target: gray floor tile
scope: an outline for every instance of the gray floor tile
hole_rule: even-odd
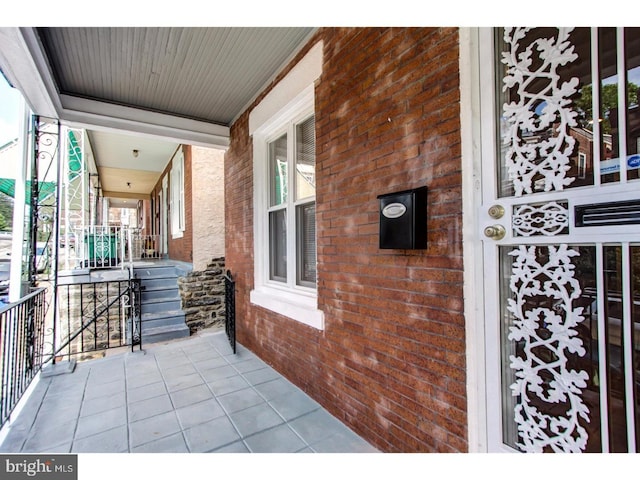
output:
[[[164,382],[157,382],[155,383],[146,385],[139,387],[135,387],[127,390],[127,398],[128,402],[136,402],[162,395],[168,393]]]
[[[225,415],[206,423],[203,423],[183,431],[187,442],[190,452],[208,452],[240,440],[240,436],[233,426],[230,420]]]
[[[130,424],[130,441],[131,447],[136,447],[149,442],[171,435],[180,431],[180,426],[174,411],[165,413],[144,419]]]
[[[225,363],[224,367],[222,366],[201,371],[201,374],[205,381],[210,382],[236,376],[239,374],[233,367]]]
[[[234,413],[256,405],[264,402],[264,400],[254,389],[249,388],[248,388],[217,397],[219,402],[228,414]]]
[[[74,441],[72,447],[73,453],[122,453],[128,451],[127,434],[127,426],[121,426],[110,430],[105,431],[95,435]]]
[[[306,447],[305,442],[292,430],[285,424],[256,434],[243,440],[252,452],[257,453],[291,453],[296,452]]]
[[[178,408],[215,398],[213,394],[207,385],[196,385],[196,386],[170,393],[174,407]]]
[[[44,427],[40,426],[30,432],[24,445],[24,451],[27,452],[37,451],[38,452],[45,451],[49,448],[72,440],[76,425],[76,421],[59,424],[56,424],[50,427]]]
[[[376,453],[377,450],[354,433],[346,428],[345,430],[337,432],[337,433],[312,444],[310,446],[315,452],[322,453]]]
[[[167,368],[162,371],[163,375],[166,380],[178,378],[187,376],[193,374],[197,373],[197,371],[193,365],[190,363],[188,364],[180,365],[173,368]]]
[[[127,422],[126,409],[125,405],[93,415],[81,417],[78,421],[75,437],[77,439],[94,435],[113,428],[116,427],[126,425]]]
[[[258,359],[252,352],[238,344],[238,355],[233,355],[223,332],[152,346],[137,354],[126,353],[79,363],[74,372],[40,378],[29,401],[12,426],[0,450],[8,453],[73,452],[210,452],[366,452],[375,450],[273,369]]]
[[[174,407],[168,394],[164,394],[137,402],[128,404],[129,422],[134,422],[167,412],[172,411]]]
[[[126,404],[124,391],[120,391],[105,396],[86,400],[83,403],[80,412],[80,416],[87,416],[92,415],[109,410],[115,407],[123,406]]]
[[[164,381],[161,373],[157,370],[155,371],[149,371],[149,372],[127,377],[126,384],[127,389],[131,389],[140,387]]]
[[[199,351],[187,352],[187,354],[192,363],[207,362],[215,360],[220,360],[225,361],[222,357],[218,352],[207,345],[207,349]]]
[[[290,421],[289,425],[310,445],[333,435],[346,427],[334,417],[324,410],[319,409]]]
[[[283,377],[256,385],[255,389],[267,400],[283,395],[290,394],[299,391],[297,387]]]
[[[235,368],[238,372],[243,373],[261,369],[265,368],[264,362],[256,358],[253,358],[248,360],[243,361],[232,364],[233,368]]]
[[[64,406],[60,406],[49,404],[45,402],[38,413],[36,420],[41,428],[54,428],[59,425],[71,423],[75,424],[78,419],[81,407],[77,401]]]
[[[246,389],[250,386],[245,379],[238,375],[222,379],[215,380],[208,383],[209,387],[213,392],[216,396],[220,396],[240,390]]]
[[[213,399],[179,408],[175,411],[183,430],[225,415],[224,411],[216,399]]]
[[[166,378],[165,380],[166,386],[169,392],[173,392],[187,388],[202,384],[205,382],[198,372],[193,374],[171,378]]]
[[[247,447],[242,441],[238,441],[215,450],[212,451],[215,453],[248,453],[251,451]]]
[[[299,390],[295,390],[284,395],[279,396],[269,400],[270,405],[283,417],[288,421],[321,408],[319,404],[313,400],[303,392]]]
[[[180,432],[142,445],[133,448],[132,453],[189,453],[183,434]]]
[[[267,367],[243,373],[243,377],[252,385],[256,385],[268,382],[278,378],[281,376],[278,372],[271,368]]]
[[[116,392],[123,392],[125,389],[125,382],[123,378],[118,380],[114,381],[91,386],[92,385],[87,385],[84,396],[85,400],[102,397],[112,394]]]
[[[246,437],[259,432],[273,427],[282,424],[284,421],[278,413],[266,403],[262,403],[243,410],[234,414],[230,415],[231,420],[242,436]]]

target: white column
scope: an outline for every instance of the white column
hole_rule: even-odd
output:
[[[9,297],[9,302],[17,302],[22,296],[22,282],[23,248],[25,237],[26,194],[25,188],[26,186],[27,164],[29,157],[29,126],[30,112],[25,103],[22,99],[21,107],[17,149],[21,152],[21,160],[17,166],[16,170],[13,221],[11,263]]]

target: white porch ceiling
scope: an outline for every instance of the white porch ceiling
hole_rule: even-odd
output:
[[[52,28],[0,27],[0,68],[12,85],[19,89],[36,114],[60,119],[64,124],[86,128],[104,191],[122,198],[141,198],[148,195],[180,143],[221,148],[228,147],[229,127],[307,41],[315,29],[303,27],[58,27]],[[138,158],[131,155],[134,149],[139,151]]]

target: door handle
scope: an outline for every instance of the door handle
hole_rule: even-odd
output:
[[[499,225],[495,225],[487,226],[484,230],[485,236],[494,240],[501,240],[505,236],[506,232],[505,228],[501,225],[497,224]]]
[[[488,213],[491,218],[496,219],[502,218],[504,216],[505,210],[503,206],[501,205],[493,205],[488,209]]]

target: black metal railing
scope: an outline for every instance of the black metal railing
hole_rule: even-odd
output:
[[[43,353],[45,338],[45,319],[47,310],[46,293],[46,288],[38,288],[18,301],[7,305],[0,310],[0,428],[4,425],[21,398],[43,365]]]
[[[225,328],[226,334],[232,348],[233,353],[236,354],[236,343],[235,320],[235,282],[229,270],[227,270],[224,276],[225,282]]]
[[[59,314],[56,326],[56,339],[53,358],[54,362],[66,357],[86,359],[107,349],[123,347],[130,345],[132,352],[135,347],[142,348],[142,340],[140,320],[140,280],[134,278],[127,280],[123,280],[57,285],[57,298]]]

